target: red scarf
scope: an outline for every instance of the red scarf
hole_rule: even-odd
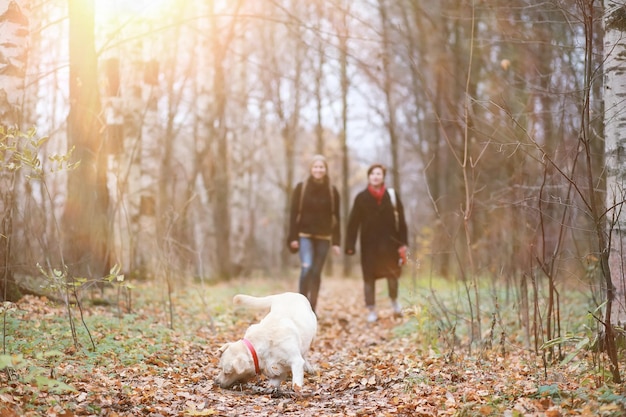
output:
[[[368,185],[368,190],[372,196],[376,199],[378,205],[382,204],[382,200],[385,192],[385,187],[383,183],[380,188],[378,190],[373,187],[370,185]]]

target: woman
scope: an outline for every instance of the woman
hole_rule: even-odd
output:
[[[377,278],[387,278],[389,294],[395,317],[401,317],[402,311],[397,299],[398,295],[398,280],[400,276],[402,264],[406,263],[407,235],[407,229],[402,202],[394,192],[386,189],[384,183],[386,170],[382,164],[374,164],[367,170],[368,180],[368,187],[356,196],[350,215],[346,233],[345,252],[349,255],[354,255],[357,236],[360,230],[361,263],[364,283],[365,304],[368,309],[367,322],[375,322],[378,318],[375,307],[375,283]]]
[[[326,159],[321,155],[315,155],[311,161],[309,178],[305,181],[297,184],[292,195],[288,241],[289,249],[294,253],[299,251],[301,270],[299,281],[299,292],[307,297],[314,311],[315,311],[321,280],[321,274],[331,243],[335,253],[340,254],[340,236],[339,211],[340,207],[339,194],[336,188],[330,184]]]

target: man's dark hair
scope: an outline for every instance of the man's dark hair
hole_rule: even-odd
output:
[[[386,175],[386,170],[385,166],[379,163],[375,163],[370,166],[367,171],[367,175],[369,176],[374,169],[379,168],[381,169],[383,173],[383,177],[387,176]]]

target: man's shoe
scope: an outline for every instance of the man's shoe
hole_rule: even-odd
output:
[[[370,310],[367,315],[367,322],[372,323],[376,322],[378,320],[378,316],[375,310]]]
[[[393,300],[391,301],[393,312],[393,314],[395,318],[401,318],[403,315],[401,306],[397,300]]]

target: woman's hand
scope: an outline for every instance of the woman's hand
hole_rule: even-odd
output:
[[[341,254],[341,250],[339,245],[333,245],[332,248],[335,255],[339,255]]]
[[[299,242],[296,240],[290,242],[290,247],[295,250],[295,249],[299,249]]]

